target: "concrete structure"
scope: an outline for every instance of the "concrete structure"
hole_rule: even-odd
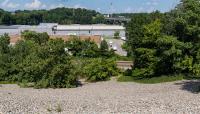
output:
[[[132,69],[133,65],[134,65],[133,62],[134,61],[117,61],[116,64],[117,62],[117,67],[120,69],[125,70]]]

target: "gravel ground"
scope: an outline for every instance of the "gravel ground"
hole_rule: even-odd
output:
[[[86,84],[81,87],[68,89],[40,89],[24,88],[20,88],[16,85],[0,85],[0,114],[53,114],[57,113],[66,114],[120,114],[124,113],[125,114],[164,114],[200,114],[200,94],[196,93],[198,89],[200,82],[194,81],[182,81],[150,85],[150,84],[124,83],[120,83],[115,81],[110,81],[106,82],[103,82]]]

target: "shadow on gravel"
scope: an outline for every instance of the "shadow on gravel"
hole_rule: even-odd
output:
[[[181,89],[184,90],[188,91],[192,93],[196,94],[200,93],[200,80],[189,80],[191,81],[187,81],[176,83],[174,84],[177,85],[181,85]]]

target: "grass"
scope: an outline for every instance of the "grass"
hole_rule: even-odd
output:
[[[184,76],[182,75],[177,75],[175,76],[165,76],[157,77],[149,78],[141,79],[137,79],[133,77],[129,76],[120,76],[118,79],[119,82],[134,82],[146,84],[154,84],[158,83],[171,82],[181,80],[185,79],[184,78]]]
[[[0,84],[18,84],[15,82],[3,81],[0,81]]]

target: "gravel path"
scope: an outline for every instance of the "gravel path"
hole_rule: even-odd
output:
[[[131,113],[132,114],[138,113],[136,114],[200,114],[200,94],[196,93],[197,87],[200,83],[196,81],[183,81],[150,85],[150,84],[125,83],[121,83],[114,81],[109,81],[107,82],[102,82],[96,83],[86,84],[81,87],[69,89],[40,89],[24,88],[20,88],[16,85],[0,85],[0,114],[53,114],[57,113],[66,114],[109,114],[111,113],[116,114],[120,114],[122,113],[127,114]]]

